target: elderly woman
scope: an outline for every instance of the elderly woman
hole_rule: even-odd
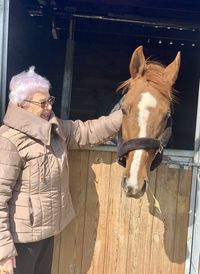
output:
[[[9,105],[0,130],[0,269],[7,273],[28,274],[50,274],[53,249],[53,236],[63,230],[69,223],[75,215],[69,191],[67,150],[80,148],[86,145],[95,145],[103,142],[117,133],[121,125],[122,117],[121,111],[117,111],[109,116],[83,122],[79,120],[75,121],[58,119],[51,110],[54,102],[54,97],[50,96],[49,91],[50,85],[49,81],[35,72],[33,66],[29,70],[12,77],[10,84]]]

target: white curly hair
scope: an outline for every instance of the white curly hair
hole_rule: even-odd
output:
[[[39,91],[40,92],[49,93],[50,86],[50,82],[45,78],[41,76],[35,72],[35,67],[31,66],[28,71],[24,71],[17,75],[13,76],[10,82],[10,85],[9,90],[10,88],[9,100],[14,104],[20,104],[25,100],[27,100],[31,98],[33,94]]]

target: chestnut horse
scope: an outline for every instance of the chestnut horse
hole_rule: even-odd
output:
[[[172,87],[176,80],[178,75],[180,64],[180,52],[178,52],[174,61],[166,67],[157,62],[152,62],[145,59],[142,45],[134,51],[131,59],[129,68],[131,77],[119,87],[127,91],[121,104],[123,114],[122,129],[122,144],[119,148],[119,158],[125,167],[122,180],[122,186],[128,197],[140,198],[146,190],[148,181],[148,175],[149,171],[154,169],[160,163],[163,150],[170,136],[171,132],[170,111],[171,105],[175,98]]]

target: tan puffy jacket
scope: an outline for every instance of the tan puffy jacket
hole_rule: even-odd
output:
[[[85,122],[78,121],[61,120],[52,115],[50,121],[46,121],[16,106],[9,104],[4,120],[4,124],[0,129],[0,260],[17,255],[14,243],[21,242],[29,242],[41,240],[56,234],[63,230],[66,225],[71,221],[75,214],[73,208],[69,191],[68,166],[67,150],[79,148],[86,145],[92,145],[104,142],[108,138],[116,134],[120,127],[122,119],[121,111],[118,111],[106,117],[102,117],[98,119]]]

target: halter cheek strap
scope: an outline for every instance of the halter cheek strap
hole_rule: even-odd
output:
[[[118,163],[123,166],[126,167],[126,160],[130,151],[133,151],[139,149],[152,149],[157,150],[154,158],[152,162],[150,167],[150,171],[152,171],[160,165],[162,161],[163,155],[163,151],[167,144],[170,138],[172,131],[172,119],[170,114],[169,114],[165,130],[164,131],[158,139],[150,138],[142,137],[144,138],[137,138],[126,141],[128,142],[123,142],[122,136],[122,132],[120,131],[119,135],[118,148]]]

